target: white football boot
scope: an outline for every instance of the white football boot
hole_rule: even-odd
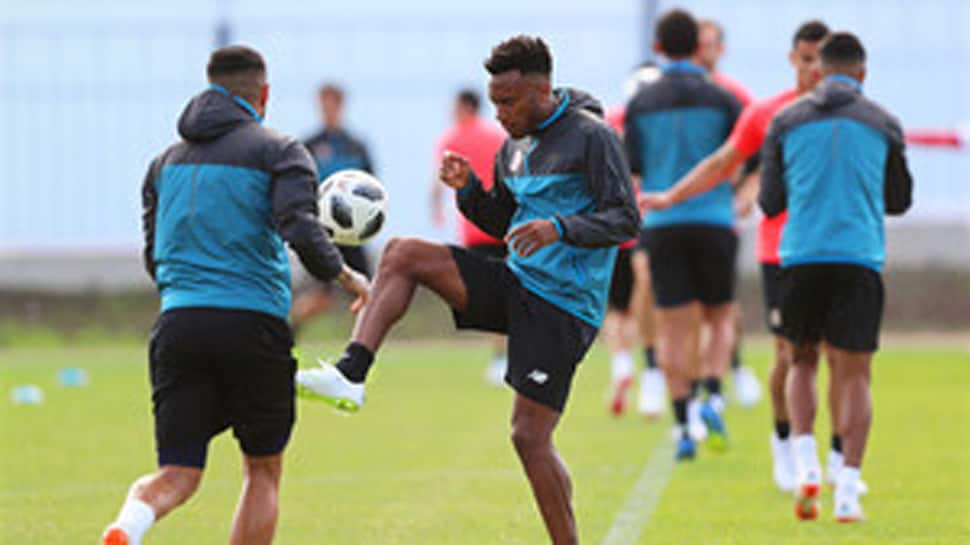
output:
[[[347,379],[334,365],[320,360],[318,368],[298,370],[295,377],[298,395],[302,397],[326,402],[344,413],[355,413],[362,408],[365,398],[365,387],[363,383],[354,383]]]

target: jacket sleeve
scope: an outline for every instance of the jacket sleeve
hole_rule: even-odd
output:
[[[624,116],[624,124],[623,141],[625,154],[632,174],[641,176],[644,174],[641,154],[643,137],[635,123],[637,117],[636,112],[632,107],[634,103],[631,101],[627,106]]]
[[[333,280],[341,271],[343,264],[341,254],[329,239],[323,227],[318,220],[317,189],[317,172],[312,159],[304,145],[295,140],[287,139],[275,156],[270,167],[272,178],[271,200],[273,221],[280,235],[297,254],[301,262],[310,274],[323,281]]]
[[[776,118],[770,126],[761,149],[761,183],[758,198],[758,202],[765,215],[769,217],[775,216],[787,209],[787,197],[784,176],[784,168],[781,142],[779,133],[780,129]]]
[[[144,239],[143,258],[143,263],[146,271],[154,282],[155,274],[156,265],[154,257],[154,243],[158,196],[156,184],[158,174],[157,170],[160,162],[158,158],[151,162],[144,178],[141,191],[142,197],[142,230]]]
[[[624,156],[622,145],[613,131],[604,128],[592,132],[587,139],[586,158],[588,187],[593,196],[595,207],[592,212],[566,216],[556,215],[556,221],[563,243],[581,247],[606,247],[620,244],[636,236],[640,226],[640,215],[634,199],[630,175],[630,168]]]
[[[885,212],[890,215],[902,215],[910,208],[912,201],[912,192],[913,180],[907,165],[905,154],[905,147],[902,128],[894,118],[890,124],[890,144],[886,164],[884,184],[884,198]]]
[[[494,184],[490,191],[485,191],[480,181],[473,170],[467,186],[455,192],[459,209],[464,216],[484,232],[498,239],[502,239],[508,231],[512,218],[518,206],[517,202],[501,176],[499,170],[500,158],[494,161],[493,173]]]

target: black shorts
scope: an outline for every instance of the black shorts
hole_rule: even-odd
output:
[[[484,257],[488,257],[498,259],[506,259],[508,252],[506,245],[502,244],[474,244],[466,247],[472,253]]]
[[[737,235],[731,228],[699,225],[678,225],[674,226],[644,229],[641,234],[641,244],[648,250],[652,285],[657,308],[667,308],[680,306],[696,300],[708,307],[733,302],[736,276],[736,258],[738,243]]]
[[[761,263],[762,283],[764,308],[766,324],[770,332],[775,335],[783,335],[783,324],[781,308],[782,299],[781,286],[781,268],[779,264]]]
[[[560,412],[564,409],[576,367],[583,358],[596,336],[597,328],[534,294],[523,287],[516,276],[502,260],[481,257],[459,247],[450,247],[467,291],[467,306],[463,312],[453,311],[455,326],[461,329],[474,329],[508,334],[508,340],[506,381],[517,393]]]
[[[149,357],[158,465],[176,465],[202,468],[205,464],[208,443],[214,436],[231,427],[244,453],[251,456],[266,456],[281,453],[288,442],[295,419],[294,384],[296,361],[291,355],[293,337],[288,324],[280,318],[259,312],[209,308],[184,308],[164,312],[158,319],[151,334]]]
[[[808,264],[787,267],[782,270],[782,314],[784,335],[794,344],[816,343],[823,340],[837,348],[851,351],[874,352],[878,347],[879,334],[884,302],[884,289],[881,275],[873,270],[862,266],[843,264]]]
[[[618,251],[612,276],[608,300],[608,307],[625,313],[629,308],[632,293],[633,277],[631,258],[634,250],[629,248],[621,248]]]

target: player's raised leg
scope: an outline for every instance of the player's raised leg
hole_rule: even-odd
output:
[[[364,402],[364,383],[377,351],[391,327],[403,316],[412,301],[416,288],[420,285],[428,288],[440,296],[450,306],[459,312],[466,308],[467,290],[454,258],[452,249],[445,245],[415,238],[393,238],[387,243],[371,288],[370,302],[358,316],[350,342],[335,367],[327,365],[309,370],[302,370],[297,373],[297,382],[301,395],[319,398],[343,410],[357,411]]]

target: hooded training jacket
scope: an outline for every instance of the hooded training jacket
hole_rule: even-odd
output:
[[[782,234],[779,254],[783,267],[812,263],[838,263],[864,266],[880,272],[885,260],[884,214],[903,214],[912,202],[912,178],[905,160],[903,132],[898,120],[874,102],[864,98],[860,82],[846,76],[835,75],[826,79],[813,91],[777,114],[770,125],[762,150],[762,171],[759,204],[767,216],[775,216],[787,208],[789,215]]]
[[[637,235],[640,216],[634,200],[629,168],[620,142],[614,131],[604,122],[602,106],[590,95],[574,89],[558,89],[559,107],[531,135],[520,139],[507,139],[498,152],[494,165],[494,186],[486,193],[474,173],[468,185],[457,193],[458,205],[463,214],[485,232],[501,240],[510,229],[536,219],[552,220],[561,238],[524,258],[512,251],[505,262],[526,289],[556,306],[596,327],[602,323],[618,245]]]
[[[266,128],[251,105],[219,86],[214,86],[191,99],[178,121],[178,132],[183,139],[166,150],[151,162],[142,187],[145,270],[155,279],[161,298],[161,311],[186,307],[210,307],[257,311],[287,319],[291,303],[290,270],[284,240],[296,252],[309,273],[326,282],[338,276],[343,261],[318,221],[316,168],[312,159],[301,141]]]

